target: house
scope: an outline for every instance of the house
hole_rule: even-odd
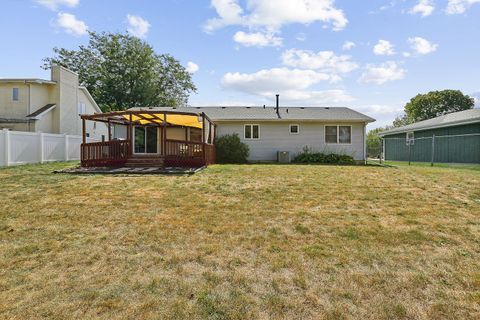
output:
[[[198,165],[205,165],[215,160],[209,158],[209,152],[214,153],[213,141],[215,137],[235,133],[239,135],[241,140],[249,146],[250,152],[249,160],[257,162],[262,161],[277,161],[277,152],[286,151],[292,159],[306,146],[318,152],[347,154],[353,156],[355,160],[362,161],[366,160],[366,125],[375,120],[348,108],[318,107],[280,107],[227,107],[133,108],[126,111],[82,116],[83,121],[98,121],[109,124],[109,142],[83,145],[84,166],[108,163],[113,155],[109,152],[100,155],[93,148],[104,148],[110,144],[116,144],[107,148],[120,148],[121,151],[111,151],[121,158],[114,161],[116,165],[120,163],[133,165],[143,159],[143,163],[160,164],[159,158],[164,159],[170,165],[177,165],[182,161]]]
[[[379,134],[383,139],[383,151],[385,160],[400,161],[434,162],[447,163],[480,163],[480,109],[472,109],[443,115],[438,117],[385,131]]]
[[[9,129],[19,131],[54,133],[73,135],[78,135],[82,133],[80,114],[102,112],[86,88],[79,85],[79,79],[77,74],[65,68],[58,66],[53,66],[51,70],[51,80],[26,78],[22,79],[0,79],[0,129]],[[98,125],[92,123],[86,128],[88,136],[99,140],[107,134],[107,127],[103,124]]]

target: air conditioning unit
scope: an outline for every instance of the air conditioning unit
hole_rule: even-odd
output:
[[[277,161],[280,163],[289,163],[291,162],[290,157],[290,153],[287,151],[278,151],[277,154]]]

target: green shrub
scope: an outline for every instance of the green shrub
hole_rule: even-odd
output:
[[[215,139],[216,153],[216,163],[246,163],[249,155],[249,148],[246,144],[242,143],[238,135],[239,134],[231,134],[222,136]]]
[[[308,147],[304,147],[302,152],[295,157],[294,162],[299,163],[310,163],[333,164],[339,164],[346,165],[355,164],[354,158],[352,156],[343,154],[336,154],[332,153],[328,154],[312,152]]]

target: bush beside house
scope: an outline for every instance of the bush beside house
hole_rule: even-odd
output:
[[[312,152],[308,147],[304,147],[303,151],[297,155],[294,159],[294,163],[307,163],[330,164],[337,164],[348,165],[355,164],[355,160],[352,156],[344,154],[340,154],[330,153],[328,154],[316,152]]]
[[[247,159],[249,155],[249,147],[241,141],[238,134],[230,134],[228,135],[224,135],[215,139],[216,153],[216,162],[220,164],[235,163],[247,163]]]

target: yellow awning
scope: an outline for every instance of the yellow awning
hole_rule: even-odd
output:
[[[197,128],[202,128],[202,122],[200,121],[198,116],[191,115],[173,114],[166,114],[166,120],[167,124]],[[136,114],[131,114],[132,120],[138,122],[142,124],[156,123],[162,125],[164,122],[164,113],[154,113],[156,114],[150,113],[140,113]],[[130,120],[130,115],[126,114],[122,116],[127,120]]]

